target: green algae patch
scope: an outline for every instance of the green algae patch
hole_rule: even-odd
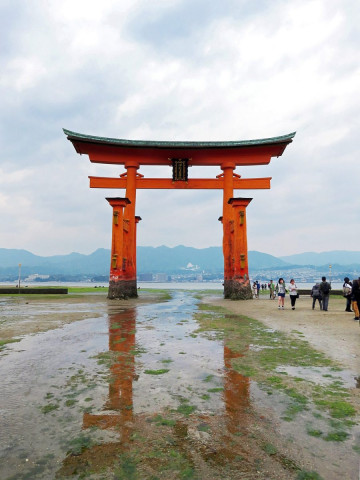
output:
[[[145,370],[144,372],[145,374],[154,375],[161,375],[166,373],[169,372],[169,369],[159,369],[157,370]]]
[[[193,405],[189,405],[185,403],[182,404],[178,406],[177,411],[178,412],[186,416],[187,416],[193,413],[197,408],[197,407]]]
[[[167,426],[171,427],[175,426],[176,422],[175,420],[162,417],[159,413],[158,415],[157,415],[149,421],[155,423],[155,425],[160,426]]]
[[[77,437],[73,439],[69,442],[69,450],[67,454],[75,455],[79,455],[85,450],[90,448],[95,444],[90,436],[81,434]]]
[[[342,442],[348,439],[349,437],[349,433],[344,431],[336,431],[332,432],[329,432],[324,438],[325,441],[329,441]]]
[[[58,404],[48,404],[42,407],[41,408],[41,412],[44,414],[46,414],[58,409],[60,405]]]
[[[166,301],[171,299],[172,297],[172,295],[170,291],[165,289],[144,288],[143,288],[141,288],[139,293],[141,294],[143,292],[154,294],[156,295],[158,300],[161,301]]]
[[[207,392],[212,393],[216,393],[225,391],[224,390],[224,388],[222,387],[213,387],[215,388],[208,389]]]
[[[263,446],[263,450],[269,455],[275,455],[278,451],[276,447],[269,443],[268,443]]]
[[[16,343],[21,341],[21,339],[17,339],[11,338],[13,339],[6,339],[0,340],[0,351],[4,349],[8,344],[12,343]]]
[[[297,476],[296,475],[296,480],[324,480],[317,472],[311,471],[303,471],[299,472]]]
[[[69,293],[73,293],[77,294],[84,293],[107,293],[108,291],[108,287],[100,287],[91,286],[87,287],[67,287]]]

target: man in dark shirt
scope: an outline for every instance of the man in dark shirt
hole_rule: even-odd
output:
[[[325,276],[322,277],[322,281],[320,284],[320,290],[322,298],[323,306],[323,311],[327,311],[328,309],[329,298],[331,287],[330,283],[327,282]]]

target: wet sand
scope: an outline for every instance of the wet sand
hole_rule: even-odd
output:
[[[260,298],[248,301],[233,301],[216,298],[211,299],[211,304],[222,306],[235,313],[259,320],[270,327],[290,334],[293,329],[302,332],[306,340],[314,347],[327,355],[344,366],[360,374],[360,331],[359,322],[353,320],[355,314],[345,312],[345,299],[330,298],[328,312],[320,311],[317,303],[315,310],[312,310],[312,299],[308,297],[298,298],[296,304],[296,309],[292,312],[288,296],[285,301],[285,307],[283,311],[277,308],[277,299],[273,300],[260,296]]]
[[[158,302],[162,295],[162,292],[156,293],[142,292],[140,296],[136,299],[120,300],[108,300],[105,293],[85,294],[74,294],[63,296],[37,296],[33,295],[11,296],[0,296],[0,340],[5,340],[24,335],[42,332],[62,327],[64,325],[89,318],[99,317],[109,310],[127,309],[141,304]]]

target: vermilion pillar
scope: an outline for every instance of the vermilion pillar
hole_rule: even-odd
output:
[[[222,217],[223,231],[223,244],[224,266],[224,294],[225,298],[230,298],[229,292],[231,291],[232,280],[233,276],[233,234],[232,236],[233,228],[233,208],[228,202],[233,196],[233,170],[235,169],[235,165],[229,162],[221,165],[223,172],[224,183],[223,192],[223,213]]]
[[[130,204],[129,198],[123,198],[118,197],[114,198],[105,198],[113,208],[112,223],[112,242],[111,251],[110,274],[108,296],[109,299],[122,298],[128,296],[127,280],[124,274],[123,264],[124,252],[124,238],[125,234],[123,214],[126,206]]]
[[[139,163],[130,161],[125,164],[126,170],[126,196],[130,201],[124,212],[124,244],[123,267],[123,275],[126,286],[124,284],[124,289],[127,297],[137,297],[136,260],[136,220],[135,216],[136,200],[136,186],[137,170],[139,167]]]
[[[137,270],[136,257],[137,239],[137,224],[142,220],[140,216],[135,216],[135,242],[133,247],[134,249],[134,255],[133,253],[135,260],[135,274],[137,277]]]
[[[232,249],[231,256],[232,254],[232,278],[230,278],[224,288],[225,298],[240,299],[251,299],[252,295],[250,283],[249,279],[248,264],[247,233],[246,226],[246,208],[253,198],[242,198],[231,198],[228,202],[233,210],[233,221],[230,233]]]

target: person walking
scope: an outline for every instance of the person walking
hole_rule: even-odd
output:
[[[320,285],[321,284],[317,283],[312,287],[311,294],[312,299],[313,297],[312,308],[314,311],[315,307],[316,300],[318,300],[320,308],[321,311],[322,309],[322,299],[320,291]]]
[[[322,277],[322,281],[320,284],[320,292],[322,297],[323,307],[323,311],[328,311],[329,295],[330,295],[331,285],[330,283],[326,281],[326,277],[324,276]]]
[[[355,314],[354,320],[359,320],[360,316],[359,317],[360,311],[360,279],[357,279],[352,281],[352,291],[351,295],[352,307]]]
[[[254,281],[252,286],[253,296],[255,298],[257,298],[257,286],[255,281]]]
[[[284,309],[284,302],[286,290],[284,279],[280,277],[277,284],[276,289],[276,290],[278,297],[278,309]]]
[[[260,288],[260,284],[258,280],[256,281],[257,291],[257,298],[259,298]]]
[[[345,311],[348,312],[352,312],[351,308],[352,296],[352,284],[347,276],[344,278],[343,291],[343,295],[346,299],[346,307]]]
[[[273,281],[274,280],[270,280],[269,287],[270,294],[270,298],[272,301],[275,297],[275,285]]]
[[[289,290],[289,294],[291,303],[292,310],[295,310],[295,306],[296,300],[298,297],[297,287],[294,280],[295,279],[291,279],[290,282],[288,290]]]

